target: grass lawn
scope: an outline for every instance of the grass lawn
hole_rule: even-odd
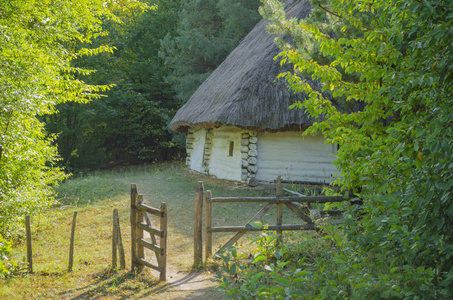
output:
[[[28,274],[3,280],[0,289],[0,299],[136,299],[145,298],[168,299],[190,299],[192,291],[176,291],[164,283],[158,283],[158,272],[148,270],[137,276],[129,272],[130,268],[130,226],[129,222],[130,184],[136,183],[146,202],[152,206],[159,208],[162,202],[166,202],[168,207],[168,274],[188,273],[191,269],[193,261],[193,223],[195,194],[198,181],[203,181],[206,190],[211,189],[214,196],[268,196],[270,191],[262,187],[250,188],[238,183],[225,181],[191,173],[178,164],[160,164],[103,171],[79,176],[67,181],[57,190],[61,205],[50,210],[40,217],[32,217],[33,255],[33,264],[34,274]],[[244,225],[259,209],[260,204],[213,204],[213,226],[224,225]],[[112,209],[119,209],[121,229],[126,256],[126,271],[111,271]],[[74,264],[72,273],[67,273],[69,242],[72,218],[74,211],[78,211],[75,239]],[[23,242],[15,246],[14,260],[22,260],[26,255],[26,246]],[[218,233],[213,236],[214,248],[232,237],[232,233]],[[242,238],[239,242],[240,251],[252,251],[248,238]],[[284,211],[284,223],[298,223],[297,219],[291,213]],[[275,225],[275,210],[273,208],[263,221]],[[209,297],[219,299],[219,295],[206,293]],[[215,270],[206,268],[202,272],[211,273]]]

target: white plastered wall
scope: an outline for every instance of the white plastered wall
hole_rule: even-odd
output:
[[[204,169],[202,166],[203,160],[203,156],[205,143],[206,133],[205,129],[201,128],[203,129],[194,130],[193,132],[193,136],[194,140],[192,144],[193,148],[190,155],[190,166],[189,164],[190,169],[194,170],[198,172],[204,173]]]
[[[212,152],[209,167],[209,174],[220,178],[241,181],[241,154],[240,150],[241,142],[241,134],[242,130],[236,127],[228,126],[223,126],[213,130]],[[233,155],[229,156],[230,146],[230,142],[233,142]]]
[[[265,132],[258,135],[258,171],[256,175],[257,180],[264,181],[274,181],[279,175],[284,180],[320,182],[331,182],[333,177],[338,171],[333,164],[335,157],[336,147],[330,144],[325,144],[324,139],[321,135],[302,137],[301,132],[283,132],[273,133]]]

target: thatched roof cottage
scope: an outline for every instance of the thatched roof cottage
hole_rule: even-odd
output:
[[[191,169],[221,178],[242,181],[274,181],[279,174],[284,180],[315,182],[330,182],[332,177],[337,171],[332,163],[337,146],[325,144],[323,136],[309,136],[302,138],[301,133],[315,121],[302,110],[287,108],[298,100],[304,101],[304,95],[294,93],[287,88],[287,83],[283,80],[276,81],[277,75],[283,71],[279,62],[273,59],[280,51],[273,41],[275,37],[266,32],[266,20],[261,20],[237,47],[197,90],[188,101],[177,113],[170,124],[170,129],[187,133],[187,164]],[[310,6],[307,0],[300,1],[287,1],[286,10],[289,17],[305,18],[310,13]]]

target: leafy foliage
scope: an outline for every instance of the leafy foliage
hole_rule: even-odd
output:
[[[14,0],[0,2],[0,164],[0,232],[5,232],[15,227],[17,218],[24,215],[40,212],[51,204],[52,187],[66,176],[56,164],[58,160],[57,152],[53,143],[55,136],[46,136],[43,125],[37,116],[55,113],[55,106],[60,103],[69,102],[84,103],[98,97],[99,93],[108,89],[110,85],[88,85],[78,76],[90,74],[92,70],[72,67],[71,63],[75,58],[109,52],[111,48],[107,46],[74,48],[73,44],[77,42],[88,44],[95,38],[106,35],[101,26],[102,20],[118,20],[112,12],[113,7],[119,5],[114,1],[80,1],[76,3],[65,0],[49,1]],[[134,0],[129,0],[122,3],[135,6],[139,4]]]
[[[96,99],[87,104],[80,105],[66,102],[58,107],[59,115],[46,117],[47,128],[50,132],[59,134],[57,140],[64,165],[70,170],[74,172],[98,168],[107,161],[143,162],[168,159],[179,152],[173,136],[165,127],[181,104],[174,99],[174,95],[169,85],[164,81],[169,72],[158,55],[161,39],[169,32],[173,30],[177,22],[177,12],[180,5],[179,0],[153,2],[157,8],[144,11],[139,8],[116,12],[121,23],[108,21],[103,24],[103,28],[109,32],[109,36],[96,39],[94,43],[100,45],[110,44],[114,49],[112,54],[93,57],[85,57],[74,62],[75,66],[87,66],[98,71],[85,77],[85,81],[95,84],[106,84],[115,83],[114,87],[105,93],[106,97]]]
[[[180,19],[175,32],[167,34],[162,41],[161,56],[165,59],[165,63],[173,70],[167,78],[176,93],[177,98],[183,101],[187,101],[196,89],[225,58],[260,19],[258,12],[259,0],[239,0],[190,0],[183,2],[180,14]]]
[[[281,41],[284,50],[279,56],[283,63],[293,63],[295,72],[282,74],[294,91],[307,93],[308,99],[303,103],[295,103],[295,107],[304,107],[314,116],[325,116],[324,121],[315,124],[306,133],[321,131],[329,142],[340,145],[336,163],[342,174],[336,182],[346,190],[352,189],[358,197],[365,200],[364,213],[358,221],[357,215],[350,215],[344,231],[344,240],[336,238],[337,246],[346,251],[336,258],[343,268],[330,273],[338,277],[323,276],[331,289],[322,288],[325,295],[367,296],[374,284],[391,288],[391,292],[384,292],[385,288],[373,291],[382,297],[447,297],[453,294],[452,256],[453,168],[453,113],[451,105],[452,93],[452,39],[453,7],[451,1],[410,1],[392,0],[370,1],[313,1],[311,18],[301,21],[285,20],[282,5],[277,1],[267,0],[262,11],[272,22],[271,30],[294,36],[294,45]],[[303,79],[307,74],[323,84],[323,91],[332,94],[334,100],[311,88]],[[380,278],[370,275],[373,266],[379,266]],[[361,276],[361,286],[347,284]],[[400,281],[405,276],[411,278],[416,284]],[[386,266],[390,266],[390,272],[386,272]]]

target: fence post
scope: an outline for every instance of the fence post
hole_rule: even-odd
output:
[[[30,216],[27,215],[25,218],[26,228],[27,248],[27,255],[28,269],[30,273],[33,273],[32,251],[32,240],[31,233]]]
[[[120,265],[120,269],[125,269],[125,254],[122,239],[120,226],[119,219],[118,211],[116,210],[117,236],[117,242],[119,255]]]
[[[70,243],[69,258],[68,272],[72,272],[73,263],[74,247],[74,242],[75,232],[76,222],[77,212],[74,212],[72,224],[71,233]]]
[[[131,194],[130,211],[131,233],[131,268],[132,270],[136,270],[139,266],[137,258],[137,220],[136,203],[138,196],[138,189],[136,184],[131,184]]]
[[[136,242],[139,238],[143,240],[143,230],[137,227],[138,222],[139,223],[143,223],[144,221],[144,217],[145,213],[141,210],[136,210],[137,216],[137,223],[135,224],[136,228],[136,238],[137,236]],[[136,247],[137,259],[144,259],[144,246],[138,243],[137,243]],[[143,203],[143,195],[139,195],[137,196],[135,205],[140,204],[138,203]],[[143,264],[138,264],[137,267],[137,271],[138,273],[142,272],[144,267]]]
[[[194,262],[193,267],[195,268],[202,264],[202,232],[203,208],[204,186],[202,181],[198,181],[195,204],[194,230]]]
[[[205,225],[205,230],[206,246],[205,244],[206,250],[206,262],[208,259],[212,254],[212,232],[207,231],[212,227],[212,204],[210,201],[211,197],[212,199],[212,194],[210,190],[206,191],[206,204]]]
[[[160,209],[162,213],[162,215],[160,219],[160,231],[163,232],[163,236],[160,237],[160,248],[163,249],[163,254],[162,252],[159,258],[160,260],[160,265],[161,269],[160,274],[160,281],[166,281],[166,269],[167,247],[167,206],[165,202],[162,204]]]
[[[113,218],[112,223],[113,223],[112,242],[112,269],[116,269],[117,267],[117,252],[118,242],[118,238],[117,229],[118,231],[116,219],[118,212],[117,208],[116,210],[115,208],[113,211]]]
[[[276,206],[277,206],[276,219],[277,226],[281,226],[283,222],[283,213],[282,215],[283,209],[283,204],[281,203],[277,203]],[[276,196],[278,197],[283,196],[283,191],[281,179],[281,175],[277,177],[276,188]],[[283,234],[282,230],[277,230],[277,234],[281,236],[277,239],[277,245],[282,245],[283,238]]]

